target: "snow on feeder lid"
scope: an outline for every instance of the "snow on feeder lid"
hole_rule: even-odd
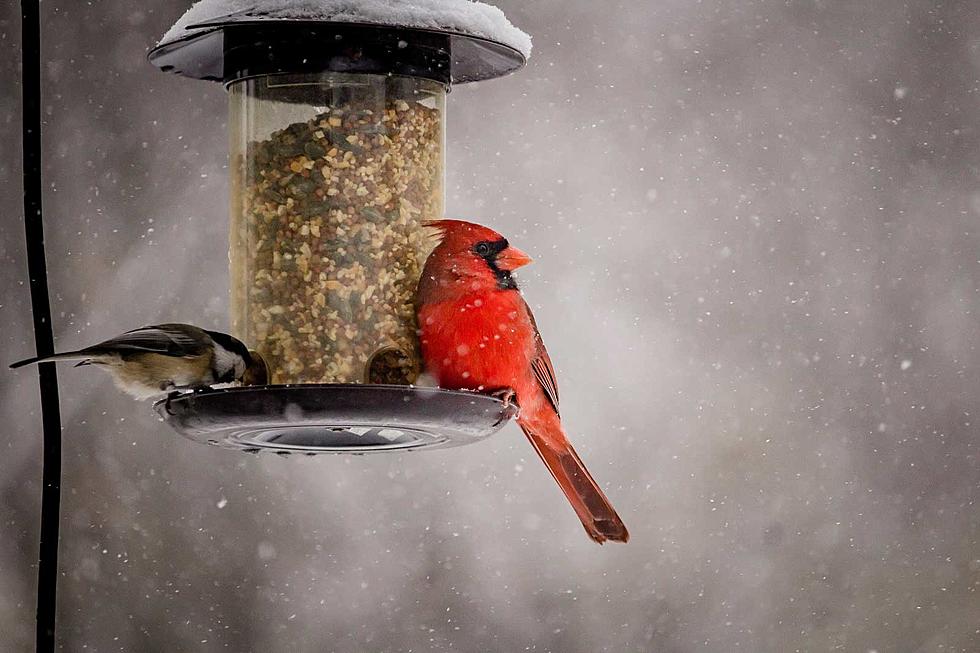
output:
[[[253,74],[320,71],[404,74],[434,78],[447,84],[482,80],[504,75],[523,66],[531,52],[531,37],[512,25],[497,7],[469,0],[200,0],[182,16],[149,54],[150,61],[163,70],[191,77],[228,83]]]
[[[489,396],[414,387],[420,368],[413,299],[424,262],[434,242],[422,223],[443,217],[445,98],[450,83],[491,78],[520,68],[530,50],[530,37],[513,27],[497,8],[468,0],[415,0],[409,2],[370,0],[203,0],[189,9],[148,56],[162,70],[226,83],[230,97],[231,243],[231,305],[233,332],[267,359],[274,385],[196,393],[157,404],[158,413],[179,432],[192,439],[249,451],[362,453],[465,444],[490,435],[514,414],[513,408]]]

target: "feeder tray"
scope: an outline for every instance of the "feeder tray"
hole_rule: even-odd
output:
[[[233,388],[197,391],[157,402],[155,408],[162,418],[181,435],[201,443],[255,453],[266,451],[282,454],[352,453],[357,454],[455,447],[480,441],[496,432],[517,413],[516,407],[493,397],[476,393],[409,386],[344,384],[305,384]]]

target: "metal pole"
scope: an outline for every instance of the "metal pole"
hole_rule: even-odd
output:
[[[35,341],[37,356],[54,354],[54,348],[45,257],[42,212],[41,121],[41,65],[39,0],[22,0],[22,90],[24,221]],[[56,371],[53,362],[38,365],[43,435],[43,459],[40,537],[38,561],[38,590],[36,621],[36,652],[51,653],[55,650],[56,596],[58,576],[58,556],[61,459],[61,423]]]

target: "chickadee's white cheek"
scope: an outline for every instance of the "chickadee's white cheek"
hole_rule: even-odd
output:
[[[216,344],[214,354],[214,366],[219,375],[233,369],[238,377],[242,374],[239,370],[244,371],[244,362],[241,357],[225,349],[219,345]]]

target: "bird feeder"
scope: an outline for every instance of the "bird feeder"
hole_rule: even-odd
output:
[[[498,77],[521,67],[530,48],[529,38],[510,24],[498,9],[468,0],[378,3],[299,0],[292,7],[279,0],[257,0],[251,9],[229,13],[229,0],[203,0],[190,9],[149,54],[150,62],[167,72],[224,83],[229,95],[231,196],[230,235],[231,322],[234,335],[261,353],[269,364],[272,385],[211,391],[178,397],[157,406],[162,416],[182,434],[209,443],[249,450],[271,449],[279,452],[376,451],[462,444],[493,434],[512,414],[512,409],[493,397],[414,386],[421,371],[413,297],[426,258],[434,243],[423,223],[443,217],[446,95],[452,84]]]

